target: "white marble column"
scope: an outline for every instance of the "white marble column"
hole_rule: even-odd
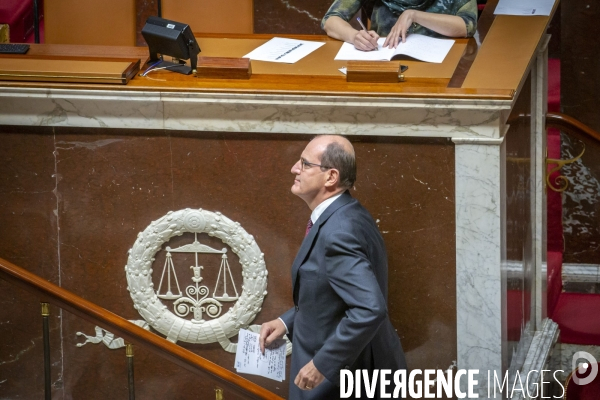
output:
[[[457,320],[457,369],[478,369],[480,399],[487,395],[487,371],[495,371],[500,375],[503,371],[502,355],[503,347],[503,329],[507,315],[503,314],[506,293],[503,282],[501,263],[506,252],[505,205],[505,142],[502,138],[481,140],[465,139],[453,139],[455,145],[456,193],[456,264]]]
[[[489,132],[489,139],[465,138],[452,138],[455,145],[456,193],[456,269],[457,315],[457,369],[479,369],[479,398],[488,398],[487,371],[503,376],[508,367],[507,319],[507,288],[506,269],[502,264],[506,259],[506,146],[503,133],[509,128],[500,122],[499,135]],[[546,239],[545,152],[546,148],[545,115],[547,108],[547,41],[543,41],[538,50],[538,57],[531,70],[531,115],[525,116],[531,119],[531,176],[530,193],[531,221],[526,222],[532,227],[528,231],[535,277],[532,289],[532,327],[537,337],[556,337],[545,332],[556,328],[545,319],[545,266]],[[524,335],[517,347],[522,354],[516,358],[529,360],[523,365],[516,368],[526,374],[530,368],[543,365],[553,341],[547,340],[531,347],[532,335]]]

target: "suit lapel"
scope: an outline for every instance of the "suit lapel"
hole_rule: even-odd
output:
[[[342,195],[331,204],[319,217],[316,224],[314,224],[309,233],[304,239],[292,265],[292,283],[294,302],[297,303],[297,296],[296,287],[298,272],[299,268],[306,259],[310,250],[313,246],[313,243],[320,229],[334,212],[351,201],[352,197],[348,191],[345,191]]]

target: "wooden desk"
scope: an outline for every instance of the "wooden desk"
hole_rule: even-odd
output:
[[[162,72],[132,79],[127,86],[4,82],[0,86],[0,123],[9,163],[0,172],[27,170],[18,157],[33,148],[48,165],[34,169],[39,176],[60,176],[46,185],[57,193],[61,223],[60,241],[72,245],[60,252],[63,265],[80,260],[72,248],[93,248],[87,258],[102,257],[101,249],[115,249],[107,259],[115,280],[122,279],[123,255],[136,232],[171,208],[200,207],[218,210],[242,223],[265,249],[269,273],[269,294],[256,322],[268,321],[290,304],[288,269],[301,237],[293,227],[306,220],[307,211],[287,193],[287,171],[305,144],[308,134],[340,133],[352,137],[359,157],[360,173],[355,194],[379,221],[390,255],[390,315],[402,338],[411,368],[447,368],[455,359],[460,369],[494,370],[501,374],[508,366],[534,369],[544,360],[531,338],[553,325],[541,325],[545,314],[543,303],[544,216],[543,187],[546,36],[547,17],[502,17],[495,18],[481,46],[473,52],[467,40],[459,40],[453,53],[441,66],[410,62],[404,84],[347,83],[332,56],[341,43],[322,37],[308,37],[328,42],[317,53],[294,65],[273,65],[254,61],[252,79],[245,81],[210,80]],[[239,56],[267,40],[270,36],[198,37],[204,55]],[[50,46],[32,46],[30,54],[142,56],[146,49]],[[507,299],[507,265],[515,265],[524,285],[517,310]],[[80,218],[106,221],[106,225],[130,226],[129,231],[115,228],[115,233],[93,223],[95,231],[83,235]],[[516,338],[507,338],[508,316],[515,315],[524,328]],[[4,214],[1,222],[21,233],[23,222]],[[511,112],[530,116],[527,123],[506,125]],[[52,196],[43,215],[53,221],[57,198]],[[230,360],[213,347],[207,352],[227,366]],[[116,312],[127,305],[127,293],[111,304]],[[486,377],[479,375],[480,399],[487,395]],[[81,276],[79,271],[67,266],[64,275]],[[75,289],[86,286],[85,275]],[[34,145],[30,131],[39,134]],[[8,183],[2,193],[12,193]]]

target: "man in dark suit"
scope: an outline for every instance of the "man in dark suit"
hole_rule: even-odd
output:
[[[341,136],[317,136],[308,144],[291,171],[296,176],[291,192],[304,200],[312,211],[305,238],[292,266],[292,287],[295,306],[279,318],[262,325],[260,336],[261,349],[286,333],[293,343],[290,379],[295,380],[290,384],[289,399],[334,399],[339,397],[340,370],[375,369],[389,369],[393,371],[406,368],[403,351],[398,337],[387,314],[387,255],[382,237],[372,217],[349,192],[356,178],[356,167],[354,150],[350,142]]]

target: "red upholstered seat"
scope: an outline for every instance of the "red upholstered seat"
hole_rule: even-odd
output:
[[[574,378],[575,370],[569,376],[566,382],[564,400],[596,400],[600,399],[600,374],[597,374],[595,378],[589,383],[585,385],[579,385],[574,382]],[[592,370],[591,365],[587,371],[582,374],[579,378],[586,378]],[[600,366],[596,363],[597,370],[600,370]]]
[[[585,345],[600,345],[600,295],[596,294],[562,292],[562,253],[549,251],[547,259],[547,304],[548,316],[559,325],[561,343],[567,343]]]
[[[559,297],[552,315],[552,319],[560,326],[560,342],[585,345],[600,345],[600,295],[580,293],[561,293]]]
[[[27,37],[33,30],[33,0],[0,0],[0,24],[8,24],[10,29],[10,41],[14,43],[20,43],[25,42]]]

